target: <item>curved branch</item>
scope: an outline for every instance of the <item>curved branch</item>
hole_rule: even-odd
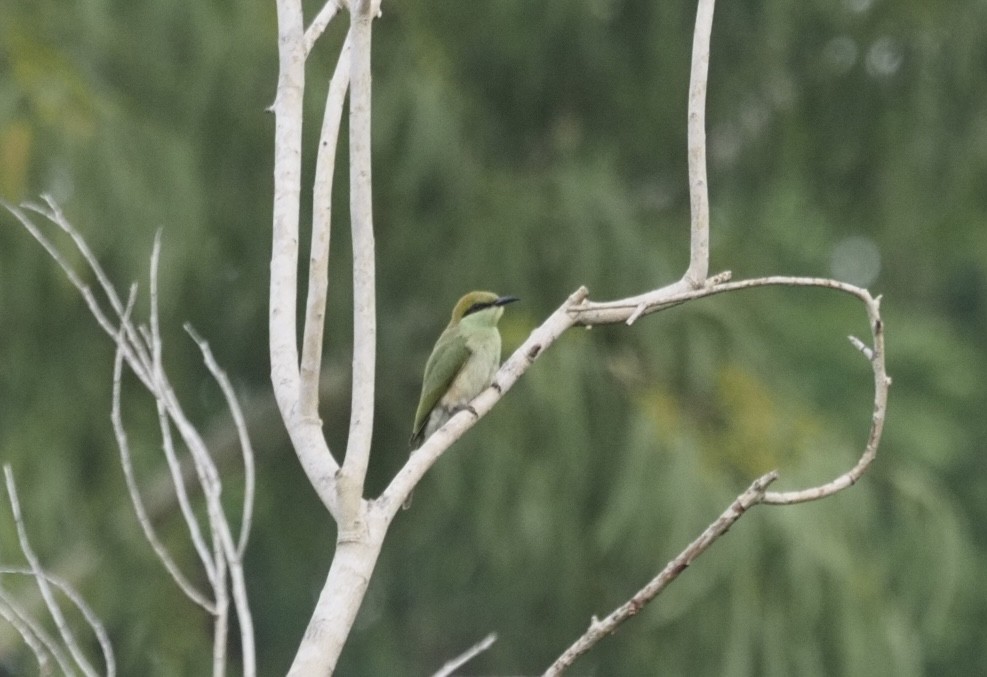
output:
[[[94,318],[107,335],[115,340],[117,334],[116,321],[103,310],[92,289],[70,265],[67,258],[27,215],[22,209],[0,200],[0,204],[18,219],[26,230],[35,238],[58,265],[83,298]],[[59,227],[70,236],[78,252],[97,277],[99,285],[114,311],[117,318],[121,317],[122,301],[95,256],[81,235],[67,219],[50,196],[44,195],[48,208],[35,204],[23,204],[22,208],[35,212]],[[126,336],[127,340],[123,348],[127,363],[145,386],[150,387],[151,360],[146,343],[134,327],[129,327]]]
[[[798,503],[831,495],[855,483],[875,459],[883,428],[890,380],[885,370],[883,326],[879,311],[879,298],[873,298],[867,290],[847,283],[825,278],[775,276],[718,284],[720,280],[729,279],[729,273],[722,273],[707,280],[702,288],[684,292],[678,283],[637,296],[608,302],[586,302],[588,292],[584,286],[575,292],[539,326],[502,366],[493,385],[472,401],[471,408],[455,415],[414,453],[376,502],[378,508],[390,519],[407,494],[453,442],[458,439],[502,397],[542,352],[573,325],[592,326],[627,322],[692,300],[738,290],[770,286],[820,287],[849,294],[861,300],[866,307],[872,331],[873,346],[860,351],[871,361],[875,381],[874,414],[868,440],[861,458],[851,470],[828,483],[799,491],[766,494],[763,502],[773,504]]]
[[[0,617],[6,620],[24,640],[35,657],[39,670],[39,674],[46,675],[52,672],[51,660],[57,663],[64,674],[72,674],[68,659],[61,647],[39,622],[28,614],[15,600],[11,598],[6,590],[0,587]]]
[[[547,677],[559,675],[573,663],[578,657],[587,652],[604,637],[615,632],[618,626],[635,615],[661,592],[699,556],[745,514],[749,508],[762,501],[768,485],[777,479],[777,472],[771,472],[759,478],[743,493],[697,538],[676,557],[668,563],[659,574],[627,601],[602,620],[593,618],[587,631],[565,650],[543,674]]]
[[[296,318],[303,98],[305,83],[305,34],[300,0],[276,0],[280,67],[276,97],[272,109],[276,115],[274,150],[274,199],[269,318],[269,336],[272,384],[281,415],[299,460],[311,484],[332,515],[339,514],[335,480],[339,467],[328,446],[317,417],[304,416],[300,409],[301,383]]]
[[[97,673],[81,649],[52,591],[49,575],[42,568],[40,560],[34,552],[29,542],[17,494],[12,470],[10,464],[4,464],[3,468],[8,496],[15,523],[18,540],[22,552],[29,563],[30,569],[50,615],[69,654],[83,673],[94,677]]]
[[[112,677],[116,674],[116,668],[115,657],[107,631],[93,609],[88,605],[75,588],[63,579],[45,572],[45,576],[49,582],[60,590],[76,607],[96,638],[102,652],[107,676]],[[35,572],[26,568],[0,566],[0,573],[34,576]],[[32,645],[32,649],[37,656],[36,647],[32,639],[21,633],[26,642]]]
[[[130,323],[129,317],[135,298],[135,290],[132,288],[121,326],[116,338],[117,348],[114,361],[111,420],[119,451],[126,484],[137,518],[145,537],[166,570],[178,586],[188,598],[210,613],[214,612],[213,604],[182,572],[158,536],[148,515],[135,477],[128,437],[122,419],[121,402],[122,375],[124,362],[123,351],[125,331],[124,324]],[[212,562],[184,490],[184,483],[176,482],[175,487],[191,537],[210,581],[214,580]],[[163,442],[170,470],[174,479],[178,462],[173,453],[166,420],[162,424]]]
[[[254,453],[247,428],[247,422],[232,385],[226,373],[218,364],[207,341],[198,334],[190,324],[186,323],[183,327],[198,346],[203,356],[203,360],[223,394],[237,433],[244,469],[244,495],[242,505],[241,525],[236,553],[241,560],[245,551],[251,528],[255,494],[256,474]]]
[[[797,491],[770,492],[765,495],[762,502],[775,505],[786,505],[821,499],[836,493],[856,483],[869,467],[876,457],[879,443],[882,436],[886,414],[888,393],[892,380],[887,374],[885,364],[884,327],[880,314],[880,297],[872,297],[867,290],[856,288],[851,285],[840,285],[842,289],[857,296],[865,304],[872,334],[873,345],[868,347],[859,339],[853,336],[848,337],[850,341],[870,362],[874,378],[874,399],[871,425],[864,451],[853,468],[826,484]]]
[[[856,483],[875,459],[885,420],[888,392],[891,382],[885,370],[883,322],[879,313],[880,297],[875,298],[865,289],[846,283],[824,278],[790,277],[776,276],[708,286],[691,292],[677,293],[660,290],[631,299],[602,303],[583,302],[573,311],[580,316],[579,323],[588,326],[626,321],[691,300],[726,292],[768,286],[821,287],[849,294],[864,302],[872,332],[873,346],[867,346],[855,337],[850,337],[851,343],[870,361],[874,375],[874,409],[870,432],[862,455],[851,469],[827,483],[802,490],[785,492],[766,492],[767,486],[778,477],[778,471],[774,471],[760,478],[715,522],[646,586],[602,621],[594,618],[588,630],[562,654],[544,674],[557,676],[576,659],[648,603],[717,538],[742,516],[748,508],[756,504],[785,505],[820,499],[834,494]]]
[[[578,323],[588,326],[624,321],[634,315],[645,315],[691,300],[737,290],[768,286],[820,287],[849,294],[859,299],[865,306],[872,334],[873,345],[868,347],[853,336],[851,341],[869,361],[874,375],[874,406],[870,431],[862,455],[854,466],[845,473],[825,484],[800,490],[780,493],[768,492],[763,501],[770,504],[791,504],[820,499],[838,492],[856,483],[876,457],[878,447],[882,434],[891,379],[886,373],[883,322],[880,315],[880,297],[873,297],[865,288],[827,278],[772,276],[721,284],[683,293],[662,294],[660,290],[631,299],[602,303],[584,303],[578,310],[580,316]]]
[[[330,248],[332,197],[332,187],[339,130],[346,93],[349,84],[351,37],[347,35],[329,85],[317,157],[313,193],[313,217],[311,251],[309,261],[309,280],[302,345],[300,406],[304,418],[318,418],[318,412],[323,343],[328,286],[328,263]]]

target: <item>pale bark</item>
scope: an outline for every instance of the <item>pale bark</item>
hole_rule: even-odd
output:
[[[705,284],[709,267],[709,208],[706,154],[705,108],[710,52],[710,44],[715,0],[699,0],[694,34],[688,105],[688,121],[687,125],[689,181],[691,202],[690,263],[684,278],[695,289]]]
[[[359,607],[391,521],[415,485],[446,450],[496,404],[532,364],[570,327],[622,322],[631,325],[645,315],[706,296],[760,286],[812,286],[850,293],[864,304],[872,329],[872,345],[851,339],[872,364],[875,385],[874,414],[871,432],[859,462],[840,477],[806,490],[778,493],[765,491],[775,473],[760,479],[641,593],[615,612],[615,626],[660,592],[683,566],[707,549],[726,528],[757,503],[785,504],[825,497],[855,483],[874,459],[883,427],[889,379],[884,370],[883,328],[879,314],[879,301],[863,289],[833,280],[816,278],[772,277],[732,282],[729,271],[709,276],[709,208],[706,163],[705,106],[714,0],[699,0],[694,38],[688,113],[688,152],[691,207],[690,258],[686,272],[679,281],[626,299],[592,303],[585,288],[577,290],[529,336],[499,370],[493,385],[473,400],[470,408],[455,415],[414,453],[376,500],[363,497],[363,485],[372,444],[376,326],[374,290],[375,273],[370,157],[370,48],[372,24],[380,3],[358,0],[349,2],[351,27],[331,83],[320,142],[306,318],[300,380],[294,332],[294,280],[297,273],[298,201],[298,166],[305,57],[342,3],[329,0],[306,32],[302,30],[298,0],[278,0],[281,71],[277,101],[274,248],[272,252],[271,331],[272,377],[283,417],[303,467],[336,522],[339,534],[334,559],[292,668],[293,675],[331,674]],[[331,180],[343,95],[350,84],[350,206],[354,252],[354,343],[352,407],[345,462],[340,467],[329,452],[320,428],[317,397],[325,310]],[[579,650],[559,658],[566,665],[606,634],[608,626],[595,620],[586,636],[577,641]]]

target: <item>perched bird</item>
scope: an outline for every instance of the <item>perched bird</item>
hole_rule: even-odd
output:
[[[465,295],[455,304],[449,324],[440,336],[426,364],[421,394],[410,439],[412,451],[417,448],[456,413],[466,408],[470,401],[490,385],[500,365],[501,340],[497,325],[506,304],[519,300],[512,296],[499,296],[491,292],[474,291]],[[407,510],[411,500],[410,494],[403,506]]]

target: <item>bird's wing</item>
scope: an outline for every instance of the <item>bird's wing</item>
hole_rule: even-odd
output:
[[[421,395],[415,418],[411,440],[413,446],[423,441],[421,437],[429,415],[465,364],[471,354],[464,337],[458,334],[443,332],[426,364]]]

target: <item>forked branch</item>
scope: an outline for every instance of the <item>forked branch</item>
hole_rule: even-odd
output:
[[[275,108],[278,118],[276,141],[274,244],[272,257],[271,318],[272,377],[282,414],[303,467],[340,528],[336,557],[292,670],[318,665],[332,669],[362,594],[387,528],[407,494],[452,443],[493,407],[542,353],[573,325],[591,326],[621,322],[630,325],[645,315],[715,294],[764,286],[818,287],[848,293],[864,303],[872,331],[871,345],[852,339],[872,365],[875,388],[873,421],[864,451],[855,466],[836,479],[802,491],[766,492],[774,473],[759,479],[698,539],[647,587],[613,615],[614,623],[623,622],[673,580],[683,562],[692,561],[755,503],[788,504],[829,496],[857,481],[873,460],[882,434],[889,382],[885,369],[883,331],[878,300],[859,287],[823,278],[769,277],[733,282],[729,271],[709,276],[709,206],[706,161],[705,109],[714,0],[699,0],[694,37],[688,112],[688,149],[691,216],[689,265],[683,277],[675,283],[631,297],[607,302],[589,302],[586,288],[578,289],[542,323],[501,367],[492,385],[425,442],[376,500],[368,501],[362,496],[371,439],[375,340],[373,239],[370,192],[369,65],[371,20],[380,9],[377,0],[349,0],[351,27],[330,86],[319,151],[307,312],[303,337],[300,378],[294,323],[295,278],[297,271],[298,207],[301,112],[305,57],[343,1],[329,0],[308,29],[303,32],[299,0],[278,0],[281,71]],[[351,210],[354,250],[354,386],[346,460],[341,469],[326,445],[318,416],[317,382],[321,359],[328,259],[329,191],[347,73],[352,87],[350,108]],[[606,622],[593,622],[594,634],[586,648],[608,632]]]

